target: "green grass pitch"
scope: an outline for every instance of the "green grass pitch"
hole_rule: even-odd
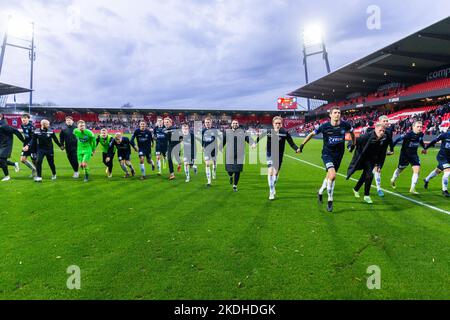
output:
[[[64,152],[57,150],[56,157],[58,180],[51,182],[49,167],[44,163],[44,182],[38,185],[28,178],[29,171],[23,164],[19,173],[11,172],[12,181],[0,184],[1,197],[0,224],[0,299],[432,299],[448,299],[450,295],[450,215],[389,194],[382,199],[373,192],[374,205],[368,205],[352,196],[353,182],[338,176],[335,194],[335,211],[331,214],[317,204],[316,193],[324,177],[325,170],[286,157],[277,187],[277,199],[269,203],[267,177],[260,174],[264,164],[245,166],[237,193],[233,193],[223,166],[218,166],[218,177],[207,190],[203,164],[199,166],[199,174],[185,184],[183,172],[177,174],[177,180],[169,182],[166,174],[159,178],[147,167],[150,178],[142,182],[136,178],[125,180],[115,158],[114,178],[107,180],[99,152],[91,162],[91,182],[73,181]],[[421,194],[413,197],[408,193],[412,170],[406,170],[399,179],[395,192],[450,212],[450,202],[440,195],[441,176],[431,182],[429,191],[424,190],[422,180],[436,164],[435,149],[421,156],[423,164],[418,190]],[[322,166],[320,157],[321,141],[312,141],[299,156],[289,149],[288,155]],[[81,290],[68,290],[66,268],[75,264],[81,268]],[[367,267],[377,265],[381,270],[381,290],[367,289]],[[383,187],[390,190],[389,181],[398,160],[398,147],[394,156],[388,158],[382,175]],[[351,155],[346,153],[340,172],[345,174]],[[137,156],[133,151],[132,160],[139,176]],[[15,142],[14,160],[19,158],[19,143]]]

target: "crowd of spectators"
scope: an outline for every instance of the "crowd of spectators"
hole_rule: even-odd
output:
[[[416,114],[412,113],[409,117],[403,118],[393,124],[394,128],[394,134],[402,134],[408,132],[414,120],[422,120],[425,125],[425,134],[434,135],[440,131],[440,126],[444,115],[450,112],[450,103],[447,103],[436,108],[428,112],[424,112]],[[399,110],[384,111],[376,110],[367,111],[362,109],[361,111],[345,114],[344,113],[342,119],[350,123],[355,128],[364,128],[373,125],[381,115],[391,115]],[[307,122],[304,124],[293,129],[298,134],[308,134],[321,124],[327,120],[327,118],[323,118]]]

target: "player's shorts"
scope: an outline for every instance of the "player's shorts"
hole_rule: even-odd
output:
[[[32,157],[32,153],[31,150],[27,150],[29,151],[22,151],[21,154],[22,157]]]
[[[155,150],[156,151],[156,155],[163,155],[165,158],[167,154],[167,145],[159,144],[157,142]]]
[[[332,168],[334,168],[335,171],[338,171],[341,164],[341,163],[344,153],[334,153],[336,154],[330,153],[322,153],[322,158],[325,168],[326,172],[327,171]]]
[[[268,168],[273,168],[277,171],[281,171],[280,170],[282,166],[283,160],[283,155],[279,156],[279,159],[274,159],[269,155],[267,155],[267,164]]]
[[[79,163],[84,163],[89,162],[92,156],[92,152],[90,151],[85,151],[87,152],[77,153],[77,158]]]
[[[400,155],[398,167],[399,169],[403,169],[407,167],[408,165],[415,166],[420,166],[420,159],[418,155],[416,154],[406,154],[404,153]]]
[[[35,160],[37,156],[36,155],[36,151],[35,149],[37,148],[29,148],[28,151],[22,151],[21,154],[22,157],[31,157],[33,161],[34,160]],[[24,144],[23,147],[24,147],[28,144]]]
[[[444,154],[443,155],[440,151],[437,155],[436,159],[438,162],[438,166],[436,167],[442,171],[443,171],[446,169],[450,169],[450,158]]]
[[[183,160],[184,163],[188,163],[190,165],[194,165],[195,163],[195,158],[188,157],[184,157]]]
[[[142,149],[144,150],[139,149],[138,155],[140,156],[138,157],[144,157],[148,160],[152,159],[151,158],[151,149]]]
[[[131,156],[131,152],[127,151],[124,151],[118,150],[118,160],[121,161],[130,161]]]
[[[204,160],[207,161],[216,161],[216,150],[214,149],[212,150],[211,151],[209,155],[206,151],[204,154]]]

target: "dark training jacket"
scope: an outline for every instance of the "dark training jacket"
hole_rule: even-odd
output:
[[[348,169],[347,174],[347,181],[357,170],[362,170],[366,167],[367,163],[374,166],[379,158],[379,152],[386,152],[386,147],[389,143],[389,139],[386,134],[378,141],[374,130],[369,132],[364,134],[357,138],[356,143],[356,148],[351,162]]]
[[[0,122],[0,158],[10,158],[12,152],[14,136],[15,135],[19,138],[21,142],[24,142],[24,138],[20,132],[16,129],[8,125],[4,122]]]

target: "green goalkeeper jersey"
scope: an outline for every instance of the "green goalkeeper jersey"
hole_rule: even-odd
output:
[[[73,133],[77,139],[78,143],[77,144],[77,149],[78,153],[84,153],[88,152],[91,153],[95,150],[96,146],[96,139],[94,134],[90,130],[86,129],[82,131],[77,128],[73,132]]]
[[[98,146],[99,145],[100,145],[103,153],[108,153],[109,148],[111,140],[113,139],[111,135],[107,135],[107,136],[108,137],[104,138],[99,135],[96,140]]]

